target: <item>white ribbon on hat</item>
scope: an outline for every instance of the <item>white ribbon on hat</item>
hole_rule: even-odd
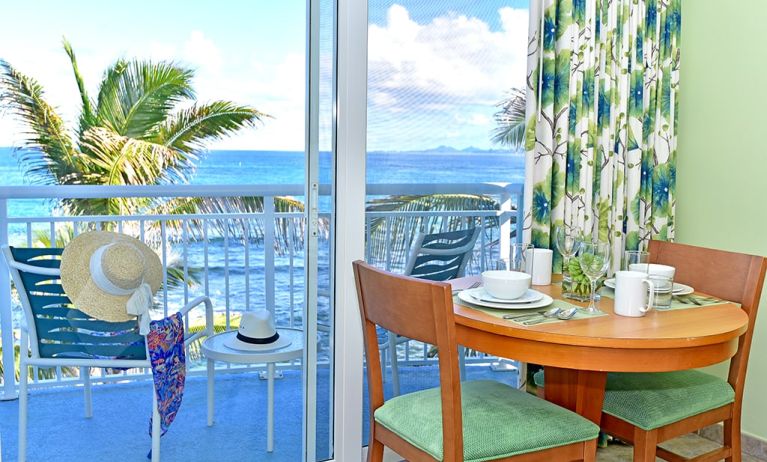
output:
[[[152,306],[153,302],[153,295],[150,284],[142,282],[136,289],[123,289],[113,284],[104,273],[101,264],[102,259],[104,252],[113,244],[108,244],[99,248],[91,255],[89,267],[90,267],[91,278],[99,288],[110,295],[121,296],[131,295],[126,304],[126,313],[133,315],[138,316],[139,324],[139,333],[146,336],[150,330],[150,321],[149,310]]]

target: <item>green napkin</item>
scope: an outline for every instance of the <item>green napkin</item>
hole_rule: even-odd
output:
[[[719,305],[731,302],[714,297],[700,294],[673,295],[671,304],[669,308],[658,309],[660,311],[668,311]],[[601,295],[611,298],[615,297],[613,288],[603,287],[600,291]]]
[[[501,319],[506,315],[517,316],[527,316],[520,319],[503,319],[506,321],[520,325],[525,325],[524,323],[530,321],[536,323],[532,325],[547,324],[565,321],[557,318],[546,318],[541,313],[555,307],[559,308],[563,311],[575,307],[580,309],[571,320],[583,319],[602,316],[606,315],[606,313],[597,313],[593,314],[586,312],[580,307],[563,300],[556,299],[548,306],[524,310],[518,309],[511,309],[507,310],[490,308],[466,302],[459,299],[456,295],[453,302],[471,308]]]

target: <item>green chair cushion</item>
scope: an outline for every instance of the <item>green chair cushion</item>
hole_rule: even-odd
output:
[[[735,397],[734,391],[726,381],[708,374],[694,370],[654,373],[618,373],[609,375],[603,411],[645,430],[651,430],[732,403]]]
[[[644,430],[652,430],[725,405],[734,402],[735,394],[728,382],[708,374],[694,370],[654,373],[609,373],[607,382],[603,412],[616,417]],[[542,370],[533,375],[536,386],[544,386],[544,375]]]
[[[490,381],[473,381],[462,383],[462,406],[464,449],[464,458],[467,462],[491,460],[595,439],[600,431],[597,425],[570,411],[498,382]],[[434,388],[392,398],[375,411],[374,417],[377,422],[438,460],[442,460],[443,446],[441,403],[440,388]]]

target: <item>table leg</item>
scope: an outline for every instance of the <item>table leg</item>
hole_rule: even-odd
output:
[[[545,366],[545,399],[556,404],[571,410],[599,425],[600,421],[607,377],[606,372],[576,370]]]
[[[268,401],[267,405],[268,407],[267,424],[267,452],[273,452],[274,414],[274,387],[275,363],[267,363],[267,370],[268,391],[267,396]]]
[[[213,360],[209,359],[207,361],[207,426],[213,426],[214,410],[214,383],[215,365]]]

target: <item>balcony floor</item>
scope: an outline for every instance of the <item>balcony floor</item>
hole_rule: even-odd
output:
[[[182,406],[176,419],[161,442],[162,461],[213,461],[222,459],[222,454],[227,454],[226,459],[291,462],[300,460],[301,443],[302,385],[301,374],[297,371],[284,371],[284,378],[275,382],[275,448],[272,454],[266,453],[266,381],[259,379],[256,373],[219,374],[216,378],[216,419],[213,427],[206,427],[206,382],[204,377],[188,377]],[[93,385],[93,419],[83,418],[83,389],[74,387],[32,390],[29,401],[28,461],[78,462],[87,460],[133,462],[145,461],[151,443],[148,433],[151,399],[150,381],[119,384]],[[2,460],[16,460],[17,444],[18,401],[0,402],[0,436],[2,440]],[[328,458],[328,374],[326,369],[318,372],[318,440],[317,456]],[[401,367],[402,391],[407,392],[438,385],[437,367]],[[516,373],[490,371],[488,366],[469,366],[469,379],[490,378],[512,383],[516,380]],[[365,438],[367,438],[367,412],[365,412]]]
[[[266,453],[266,382],[255,373],[219,374],[216,379],[216,419],[214,427],[206,428],[205,380],[201,377],[188,378],[182,409],[167,435],[162,438],[162,460],[170,462],[231,460],[292,462],[300,460],[301,418],[301,374],[296,371],[285,371],[283,379],[277,381],[275,387],[275,451],[270,454]],[[30,395],[28,458],[30,462],[45,461],[58,462],[103,461],[144,462],[151,442],[147,433],[150,401],[150,383],[142,382],[93,386],[94,415],[92,419],[84,419],[81,388],[63,388],[32,391]],[[0,402],[0,436],[2,440],[2,461],[16,460],[17,442],[18,401]],[[328,370],[320,370],[318,377],[318,456],[328,457]],[[402,367],[401,372],[402,387],[405,392],[437,385],[436,367]],[[694,435],[688,435],[663,445],[686,455],[693,455],[713,447],[713,443]],[[516,380],[516,373],[490,371],[488,366],[469,366],[469,378],[473,380],[486,378],[512,383]],[[631,447],[611,444],[607,449],[600,449],[598,460],[606,462],[631,460]],[[367,406],[365,406],[364,435],[367,440]],[[744,461],[758,461],[745,455]]]

